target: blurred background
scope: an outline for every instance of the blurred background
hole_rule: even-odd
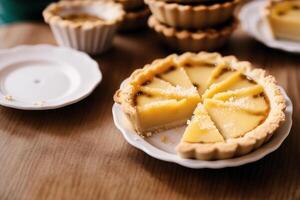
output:
[[[28,1],[24,0],[0,0],[0,25],[16,22],[32,20],[41,20],[42,18],[42,12],[45,7],[52,2],[55,2],[59,0],[32,0]],[[243,2],[252,1],[250,0],[243,0]]]
[[[54,2],[56,1],[54,0],[32,0],[28,1],[24,0],[0,0],[0,23],[1,25],[9,23],[18,22],[25,20],[38,20],[42,19],[42,11],[49,3]]]

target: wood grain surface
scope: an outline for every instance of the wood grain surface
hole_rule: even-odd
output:
[[[113,124],[111,110],[113,102],[112,97],[122,80],[128,76],[134,69],[139,68],[157,58],[166,56],[171,52],[161,45],[155,36],[149,31],[132,34],[118,35],[113,49],[103,55],[95,57],[99,64],[104,77],[102,82],[92,95],[77,104],[60,109],[49,111],[22,111],[0,107],[0,200],[83,199],[216,199],[266,199],[291,200],[300,199],[300,132],[300,56],[270,49],[255,41],[240,30],[238,30],[227,45],[220,52],[224,55],[235,54],[240,60],[249,60],[256,66],[265,68],[276,77],[279,83],[286,89],[294,104],[293,128],[288,138],[277,151],[257,162],[240,167],[215,170],[193,170],[169,163],[157,160],[136,149],[128,144]],[[43,24],[30,24],[26,23],[0,27],[0,48],[6,48],[24,44],[55,43],[49,28]]]

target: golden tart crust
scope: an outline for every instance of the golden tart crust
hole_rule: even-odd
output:
[[[197,54],[191,53],[185,53],[181,55],[174,54],[162,59],[158,59],[141,69],[137,69],[129,78],[125,86],[116,92],[114,99],[116,102],[121,104],[123,111],[127,114],[133,123],[137,118],[137,112],[133,102],[134,100],[134,96],[144,81],[164,71],[172,64],[179,68],[183,68],[185,63],[208,63],[217,66],[222,65],[226,65],[227,68],[238,71],[264,88],[264,94],[268,100],[269,108],[268,114],[263,122],[251,131],[247,132],[242,136],[237,138],[231,138],[225,139],[225,142],[207,143],[193,143],[181,141],[176,148],[177,153],[184,158],[193,158],[202,160],[223,159],[229,158],[246,154],[253,150],[258,148],[272,137],[281,122],[285,120],[284,110],[285,108],[285,100],[281,93],[279,88],[276,84],[275,78],[271,75],[267,75],[263,69],[252,69],[250,62],[239,61],[233,56],[222,57],[219,53],[211,53],[201,52]],[[182,125],[182,121],[163,127],[160,127],[157,131],[164,129],[168,129],[172,127]],[[184,96],[192,96],[195,91],[191,88],[185,93],[180,93]],[[141,134],[144,136],[148,136],[148,134]]]
[[[160,22],[169,26],[185,29],[202,29],[216,26],[220,24],[224,23],[229,20],[233,17],[234,10],[241,0],[224,1],[220,2],[212,1],[210,2],[214,4],[207,5],[203,4],[187,4],[188,2],[186,0],[185,4],[175,3],[168,3],[164,1],[154,0],[145,0],[145,2],[149,7],[155,18]]]

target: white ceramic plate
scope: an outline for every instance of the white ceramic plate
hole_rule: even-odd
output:
[[[47,45],[36,45],[34,46],[21,46],[9,49],[0,50],[0,105],[13,108],[27,110],[42,110],[59,108],[79,101],[89,95],[101,81],[102,77],[98,64],[86,54],[72,49]]]
[[[256,0],[258,1],[253,1],[244,5],[240,11],[239,16],[240,21],[243,29],[245,31],[250,35],[267,46],[271,48],[273,48],[283,50],[289,52],[296,53],[300,53],[300,42],[296,42],[287,40],[278,40],[274,38],[269,26],[269,25],[263,13],[263,10],[267,2],[268,1]]]
[[[293,107],[291,101],[284,90],[282,88],[282,92],[284,95],[287,103],[287,107],[285,112],[286,116],[286,120],[277,131],[268,143],[264,144],[263,146],[256,150],[250,153],[243,156],[225,160],[207,161],[180,158],[175,152],[175,148],[179,141],[186,127],[184,125],[183,127],[157,133],[150,137],[144,139],[137,135],[128,119],[122,111],[121,106],[115,103],[112,109],[114,122],[116,126],[121,132],[124,137],[128,143],[137,148],[143,151],[149,155],[157,159],[178,164],[190,168],[194,168],[198,169],[205,168],[218,168],[233,167],[242,165],[256,161],[262,158],[268,154],[276,150],[282,143],[288,135],[290,131],[292,124],[292,115]],[[163,137],[167,138],[168,141],[162,142],[161,138]]]

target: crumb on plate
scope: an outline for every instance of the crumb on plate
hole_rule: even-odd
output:
[[[36,106],[42,106],[47,102],[43,101],[38,101],[33,104]]]
[[[10,101],[14,100],[13,99],[11,95],[6,95],[4,96],[5,100]]]
[[[147,132],[146,135],[148,137],[152,136],[152,133],[151,132]]]
[[[161,136],[160,137],[160,141],[163,143],[168,143],[168,137],[164,135],[163,135]]]

